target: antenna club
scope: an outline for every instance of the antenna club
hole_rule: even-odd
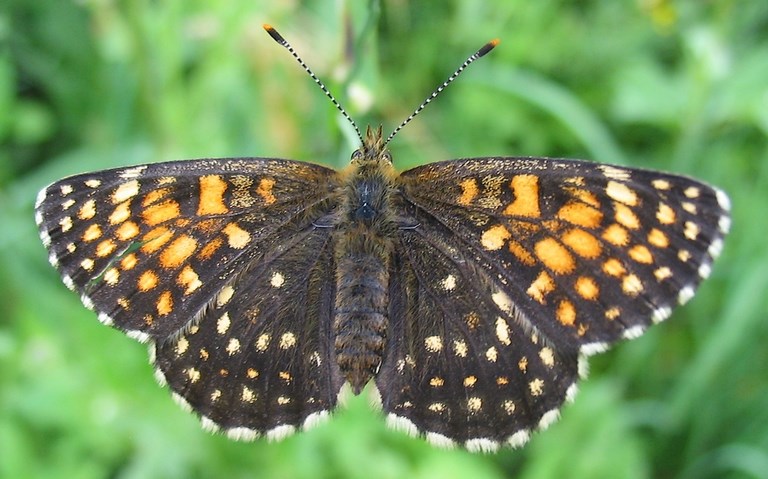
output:
[[[490,41],[483,46],[477,53],[478,58],[483,56],[490,52],[490,51],[500,43],[500,40],[497,38]]]
[[[268,34],[278,43],[282,45],[286,45],[286,42],[284,38],[269,24],[265,23],[263,27]]]

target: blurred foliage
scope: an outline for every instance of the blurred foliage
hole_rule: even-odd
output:
[[[765,238],[768,221],[768,3],[731,0],[538,1],[504,0],[281,2],[190,0],[4,0],[0,13],[0,295],[0,477],[84,478],[301,477],[647,478],[768,477],[768,301],[768,255]],[[101,325],[59,281],[36,237],[32,208],[36,192],[49,181],[81,171],[187,157],[226,156],[276,156],[343,165],[356,144],[348,126],[293,60],[261,31],[262,22],[274,23],[364,127],[367,121],[391,129],[472,52],[494,36],[502,37],[501,46],[474,66],[399,135],[391,148],[400,168],[442,159],[493,154],[583,157],[692,174],[729,191],[734,204],[732,233],[714,271],[695,299],[668,322],[592,361],[592,375],[559,421],[520,450],[484,455],[440,450],[387,429],[363,398],[356,398],[327,424],[279,443],[238,443],[203,432],[194,417],[181,411],[154,382],[144,347]]]

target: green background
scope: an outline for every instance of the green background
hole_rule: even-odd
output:
[[[347,2],[170,0],[84,1],[5,0],[0,8],[0,461],[1,477],[134,478],[247,477],[518,478],[768,477],[768,251],[768,3],[761,1],[696,0],[574,1],[488,0]],[[171,159],[216,156],[276,156],[343,165],[356,145],[348,126],[285,50],[262,31],[264,21],[277,26],[364,128],[368,122],[392,129],[465,58],[491,38],[501,37],[500,47],[474,65],[390,145],[399,168],[449,158],[490,155],[569,156],[667,170],[696,176],[728,191],[733,201],[733,228],[711,278],[703,284],[696,298],[661,326],[592,360],[592,371],[573,404],[564,407],[562,419],[521,449],[486,455],[441,450],[387,429],[380,414],[370,409],[365,398],[356,398],[323,426],[278,443],[238,443],[202,431],[195,416],[182,412],[154,381],[144,347],[98,322],[60,282],[37,238],[32,209],[36,192],[48,182],[76,172]]]

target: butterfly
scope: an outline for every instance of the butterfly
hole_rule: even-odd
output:
[[[443,446],[460,445],[472,451],[494,451],[503,446],[518,447],[557,418],[561,404],[573,398],[588,356],[602,352],[618,341],[638,337],[650,326],[669,317],[673,308],[688,301],[720,252],[730,222],[728,197],[723,191],[691,178],[659,172],[573,160],[530,157],[487,157],[441,161],[397,173],[387,145],[391,138],[470,64],[496,47],[494,40],[475,53],[385,140],[381,127],[368,128],[346,169],[338,171],[310,163],[271,158],[202,159],[142,165],[83,174],[59,180],[41,191],[36,202],[36,219],[43,244],[64,282],[101,321],[148,345],[158,381],[171,389],[176,402],[199,415],[204,427],[235,439],[280,438],[328,419],[344,390],[359,395],[368,384],[391,426]],[[349,116],[279,33],[265,24],[271,37],[289,50],[348,120]]]

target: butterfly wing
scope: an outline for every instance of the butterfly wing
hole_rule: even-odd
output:
[[[569,160],[533,158],[479,158],[429,164],[402,173],[404,208],[410,226],[400,229],[400,267],[411,286],[392,286],[391,327],[401,329],[404,339],[390,348],[378,384],[385,410],[399,424],[432,434],[435,442],[458,441],[473,449],[491,449],[504,442],[518,445],[531,429],[547,425],[577,379],[578,358],[599,352],[620,339],[637,337],[651,324],[669,317],[672,307],[689,299],[719,252],[729,224],[727,195],[692,179],[655,172]],[[450,396],[435,392],[435,386],[427,387],[435,376],[442,389],[454,388]],[[429,419],[430,408],[443,411],[439,421]],[[467,343],[468,355],[460,354],[455,341]],[[404,410],[407,404],[420,409]]]
[[[58,181],[40,192],[36,207],[36,218],[43,243],[49,251],[49,260],[59,271],[66,285],[80,294],[84,304],[98,313],[100,321],[112,325],[138,339],[165,339],[193,321],[234,278],[234,274],[249,264],[265,260],[281,248],[283,241],[331,208],[329,197],[334,171],[321,166],[287,160],[256,158],[236,158],[171,162],[83,174]]]
[[[251,439],[263,435],[271,439],[278,439],[301,427],[306,428],[325,418],[334,407],[343,380],[333,355],[330,325],[335,293],[334,257],[330,228],[310,228],[286,238],[282,249],[238,276],[222,290],[202,315],[197,323],[178,337],[155,345],[157,376],[172,389],[178,402],[199,413],[206,429],[221,430],[234,439]]]

